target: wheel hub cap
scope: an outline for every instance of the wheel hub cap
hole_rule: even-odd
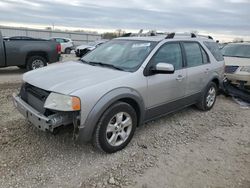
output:
[[[211,87],[208,92],[207,98],[206,99],[207,107],[210,107],[214,104],[216,96],[216,91],[214,87]]]
[[[34,60],[32,63],[32,68],[33,70],[39,68],[44,67],[44,64],[42,60]]]
[[[118,146],[124,143],[128,138],[131,132],[132,128],[132,121],[131,117],[128,113],[124,112],[119,112],[110,119],[112,120],[110,120],[106,130],[106,138],[109,144],[113,146]]]

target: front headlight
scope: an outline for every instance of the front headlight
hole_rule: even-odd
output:
[[[241,71],[250,73],[250,66],[244,66],[239,70]]]
[[[46,108],[61,111],[77,111],[81,109],[80,99],[78,97],[66,95],[55,93],[51,93],[46,100],[45,105],[44,103],[44,108]]]

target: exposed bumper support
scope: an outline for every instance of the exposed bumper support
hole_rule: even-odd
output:
[[[14,104],[20,113],[26,118],[36,127],[43,131],[49,131],[53,132],[54,129],[59,126],[71,124],[73,121],[73,113],[71,112],[60,112],[49,116],[45,116],[32,107],[24,101],[18,96],[14,94],[13,93],[13,98]]]
[[[229,82],[226,78],[223,83],[223,90],[225,94],[240,98],[247,102],[250,102],[250,91],[246,89],[238,87],[237,87]]]

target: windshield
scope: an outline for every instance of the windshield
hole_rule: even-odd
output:
[[[242,44],[229,44],[222,49],[222,54],[225,56],[235,57],[250,58],[250,45]]]
[[[102,45],[86,55],[82,58],[82,61],[103,64],[111,65],[111,66],[119,68],[125,71],[129,71],[132,72],[137,70],[152,50],[155,46],[158,43],[154,42],[145,41],[125,40],[113,40],[111,41],[106,43]]]

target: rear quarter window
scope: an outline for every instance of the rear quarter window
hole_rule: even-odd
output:
[[[209,50],[217,61],[223,61],[224,59],[222,54],[217,43],[213,42],[204,42],[204,44]]]

